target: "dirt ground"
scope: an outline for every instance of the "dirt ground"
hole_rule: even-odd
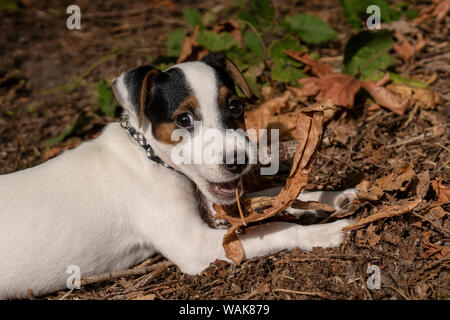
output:
[[[183,27],[182,8],[186,6],[200,9],[227,5],[229,1],[184,1],[176,4],[170,1],[149,1],[150,9],[140,10],[145,5],[115,0],[99,1],[24,1],[18,12],[0,12],[0,173],[4,174],[34,166],[83,141],[96,136],[107,122],[117,121],[118,110],[113,118],[98,115],[95,94],[95,84],[102,79],[109,83],[122,72],[135,66],[150,63],[158,56],[165,54],[165,42],[168,32],[176,27]],[[351,232],[341,247],[330,249],[317,248],[312,252],[301,251],[283,252],[244,262],[238,266],[218,261],[197,276],[183,275],[176,266],[163,267],[148,275],[130,276],[85,286],[81,290],[57,292],[42,299],[132,299],[136,298],[161,299],[450,299],[449,257],[438,250],[431,254],[432,248],[450,246],[450,219],[448,203],[441,206],[447,214],[436,218],[429,210],[438,200],[435,191],[428,185],[423,201],[411,212],[391,218],[380,220]],[[308,189],[339,190],[356,186],[364,179],[372,181],[389,174],[402,165],[410,165],[416,174],[429,172],[430,182],[440,177],[444,185],[450,185],[448,124],[450,109],[449,65],[450,47],[448,38],[450,19],[447,15],[442,25],[426,24],[419,26],[428,39],[428,45],[407,65],[401,66],[399,70],[426,80],[435,77],[430,86],[440,95],[441,102],[433,109],[415,108],[400,116],[384,109],[370,111],[363,107],[342,112],[331,122],[330,145],[319,153],[314,163]],[[340,34],[338,38],[323,45],[308,46],[326,58],[342,55],[344,45],[352,29],[342,18],[342,10],[337,0],[319,1],[275,1],[280,14],[302,12],[316,13]],[[379,203],[363,202],[350,217],[358,219],[372,215],[379,204],[392,204],[416,198],[413,184],[401,190],[388,192]],[[82,9],[82,31],[69,31],[65,26],[67,5],[77,3]],[[64,132],[81,114],[89,123],[75,130],[63,141],[50,146],[46,142]],[[368,265],[378,266],[381,271],[381,288],[370,290],[366,285]],[[419,10],[429,2],[412,1],[413,6]],[[157,263],[166,260],[157,254],[147,264]],[[282,91],[284,86],[277,85],[272,96]],[[261,104],[266,97],[262,97],[255,105]]]

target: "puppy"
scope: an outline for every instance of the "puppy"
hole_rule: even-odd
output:
[[[163,72],[145,65],[120,75],[113,84],[115,95],[128,116],[120,123],[111,123],[106,126],[101,136],[38,166],[18,172],[0,176],[0,298],[24,298],[29,288],[36,296],[67,288],[68,266],[78,266],[82,277],[128,268],[159,252],[188,274],[198,274],[216,259],[227,260],[221,243],[226,230],[209,227],[201,217],[195,190],[199,190],[206,203],[230,204],[235,201],[235,189],[241,176],[250,169],[248,147],[237,147],[233,152],[244,153],[244,163],[179,163],[173,160],[172,151],[187,139],[172,140],[172,134],[178,129],[182,129],[185,138],[197,139],[194,123],[201,122],[203,129],[217,129],[227,139],[224,133],[226,129],[244,129],[244,104],[236,94],[235,83],[246,96],[251,93],[244,79],[235,66],[223,56],[212,53],[201,61],[178,64]],[[342,227],[350,223],[346,219],[329,224],[306,226],[281,222],[273,222],[239,236],[247,259],[297,247],[308,250],[315,246],[330,247],[339,245],[343,239]],[[303,200],[323,200],[337,207],[342,200],[354,198],[354,190],[348,190],[342,193],[309,193],[299,196]]]

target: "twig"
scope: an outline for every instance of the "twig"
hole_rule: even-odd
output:
[[[284,141],[279,143],[278,147],[279,151],[278,159],[280,162],[288,160],[293,158],[297,149],[297,144],[298,144],[296,140],[290,140],[288,141]],[[270,145],[266,147],[266,152],[262,152],[264,159],[258,159],[265,165],[272,162],[272,154],[271,145]]]
[[[353,261],[354,260],[379,260],[382,258],[378,256],[375,256],[371,257],[360,255],[324,255],[322,256],[300,257],[294,257],[290,258],[287,260],[282,260],[274,262],[274,265],[279,265],[284,263],[299,262],[324,261],[341,261],[346,262],[349,260]]]
[[[399,294],[406,300],[410,300],[410,298],[404,293],[398,289],[394,287],[384,285],[383,287],[396,291]]]
[[[120,270],[98,275],[91,276],[81,280],[81,284],[82,286],[90,284],[108,281],[117,278],[129,276],[143,275],[153,271],[162,267],[168,267],[173,264],[169,261],[164,261],[147,267],[130,269],[126,270]]]
[[[388,218],[404,214],[412,211],[415,207],[421,203],[422,199],[415,199],[417,200],[407,202],[407,203],[401,205],[397,205],[387,206],[380,209],[380,211],[367,217],[362,219],[355,223],[349,226],[343,228],[344,231],[349,231],[361,227],[370,223],[372,223],[381,219]]]
[[[238,205],[238,209],[242,223],[245,227],[247,225],[241,206],[239,196],[239,184],[238,184],[235,189],[235,193],[237,205]]]
[[[400,146],[421,140],[425,138],[425,134],[420,134],[419,136],[413,137],[396,143],[385,147],[386,148],[392,148]]]
[[[406,128],[412,121],[414,117],[417,113],[418,109],[419,109],[420,105],[419,103],[416,103],[414,107],[414,108],[410,114],[409,113],[408,120],[405,122],[404,127]]]
[[[320,292],[316,292],[300,291],[286,289],[278,288],[273,290],[275,291],[273,292],[281,292],[297,294],[311,296],[318,296],[325,299],[329,299],[329,297],[324,293]]]
[[[150,282],[153,279],[165,270],[166,270],[169,265],[166,263],[161,263],[161,265],[151,273],[147,275],[140,281],[139,282],[137,286],[139,288],[144,286]]]
[[[72,289],[70,290],[64,294],[61,298],[58,299],[60,300],[64,300],[72,293],[74,289]]]

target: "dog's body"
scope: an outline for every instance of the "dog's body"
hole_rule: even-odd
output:
[[[142,90],[148,84],[151,92],[146,102],[142,128],[156,154],[166,163],[177,170],[171,170],[147,158],[146,153],[118,123],[108,124],[101,136],[39,166],[0,177],[0,298],[25,298],[28,289],[39,295],[66,288],[68,266],[79,266],[82,277],[130,267],[159,252],[179,267],[182,272],[196,275],[216,259],[226,260],[222,240],[226,230],[210,228],[201,218],[194,189],[198,188],[208,202],[233,203],[232,194],[239,178],[250,167],[240,168],[219,165],[178,165],[171,160],[167,137],[162,137],[170,120],[156,117],[151,103],[165,104],[158,95],[163,88],[175,86],[159,72],[149,85],[148,72],[155,69],[147,69],[142,73],[128,73],[120,77],[115,84],[116,96],[130,116],[130,125],[139,127],[139,106],[143,99]],[[308,250],[315,246],[329,247],[339,245],[343,238],[341,228],[349,223],[346,219],[329,224],[306,226],[280,222],[274,222],[239,236],[244,249],[245,258],[251,258],[278,251],[298,247]],[[206,127],[222,126],[225,121],[219,121],[211,110],[203,111],[218,101],[219,76],[213,72],[215,67],[202,61],[175,66],[177,81],[187,83],[189,97],[165,102],[179,104],[185,110],[184,101],[196,99],[193,112],[194,118],[198,115]],[[300,196],[304,200],[324,200],[336,207],[344,197],[353,198],[352,190],[345,193],[311,193]],[[185,114],[182,119],[177,118],[177,124],[187,124]],[[176,114],[180,108],[174,108],[171,114]],[[227,85],[231,96],[234,89]],[[133,97],[139,92],[140,98]],[[205,81],[201,81],[202,73]]]

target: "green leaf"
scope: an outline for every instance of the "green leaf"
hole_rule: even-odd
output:
[[[428,85],[425,83],[418,80],[413,79],[409,79],[402,76],[398,74],[392,73],[390,73],[390,78],[395,84],[402,83],[412,87],[421,88],[426,88]]]
[[[391,10],[388,4],[385,0],[340,0],[340,3],[344,9],[344,15],[351,26],[359,30],[361,27],[361,21],[365,25],[366,22],[365,19],[368,15],[366,12],[367,8],[371,5],[377,5],[380,9],[381,19],[388,23],[391,21]]]
[[[196,9],[183,8],[183,15],[186,22],[186,23],[192,27],[195,27],[202,24],[202,18],[200,12]]]
[[[366,0],[367,4],[367,6],[372,5],[376,5],[380,7],[380,9],[381,19],[386,22],[389,23],[391,22],[391,10],[388,3],[384,0]]]
[[[359,14],[364,11],[365,7],[364,1],[346,0],[340,0],[340,4],[344,9],[344,15],[345,17],[352,27],[358,30],[361,28],[360,20]]]
[[[303,51],[304,47],[300,44],[296,38],[290,35],[289,35],[281,40],[276,40],[272,42],[268,49],[274,63],[274,64],[271,70],[271,76],[273,80],[278,81],[287,82],[293,85],[298,86],[298,79],[306,77],[300,68],[303,64],[291,58],[285,54],[286,49],[287,50]]]
[[[259,58],[252,52],[248,50],[244,50],[243,48],[239,47],[234,47],[226,51],[226,56],[230,59],[235,63],[239,70],[243,70],[245,69],[251,64],[255,63],[255,61],[261,61],[261,58]]]
[[[371,79],[387,69],[387,68],[395,63],[395,59],[390,56],[387,52],[391,48],[393,41],[391,32],[383,30],[378,32],[362,31],[350,38],[346,45],[344,52],[344,64],[343,73],[355,75],[359,72],[361,79]]]
[[[417,11],[413,10],[406,10],[405,13],[404,13],[407,18],[410,19],[410,20],[415,18],[418,17],[419,13]]]
[[[170,32],[166,42],[166,47],[168,56],[178,57],[181,51],[182,47],[185,37],[185,30],[182,28],[177,28]]]
[[[175,64],[176,64],[177,58],[177,56],[170,57],[166,55],[159,55],[161,56],[156,56],[158,57],[150,62],[150,63],[158,69],[162,71],[164,71]]]
[[[257,57],[262,57],[264,53],[264,50],[260,40],[257,34],[252,31],[247,30],[243,35],[243,39],[245,44],[250,51],[254,53]]]
[[[282,61],[278,61],[278,62],[274,64],[271,70],[271,78],[276,81],[280,81],[289,83],[296,86],[299,86],[298,80],[306,77],[302,70],[297,67],[290,64]]]
[[[325,42],[330,40],[336,37],[337,33],[330,26],[325,23],[319,18],[315,16],[306,14],[299,14],[291,17],[286,17],[285,21],[291,30],[295,31],[300,37],[304,42],[316,44]]]
[[[211,31],[204,30],[200,30],[197,35],[196,39],[198,43],[207,49],[214,52],[221,51],[225,51],[233,47],[238,47],[239,43],[233,38],[231,34],[227,32],[223,32],[219,34]]]
[[[252,92],[256,97],[260,97],[261,93],[257,84],[253,79],[246,76],[244,76]]]
[[[252,0],[252,9],[259,15],[266,20],[270,21],[274,18],[275,14],[275,10],[273,6],[272,5],[271,0]]]
[[[255,27],[259,27],[259,22],[257,18],[254,15],[247,11],[242,11],[238,13],[238,18],[247,22],[251,24]]]
[[[289,35],[280,40],[276,40],[272,42],[268,49],[273,61],[275,62],[279,60],[285,60],[292,61],[293,64],[297,63],[296,65],[300,67],[301,63],[294,60],[289,57],[285,54],[286,49],[287,50],[303,51],[304,47],[300,44],[296,38],[290,35]]]
[[[391,14],[391,19],[395,21],[398,21],[403,15],[407,17],[409,19],[413,19],[417,17],[418,16],[418,12],[417,11],[408,9],[409,5],[407,2],[400,2],[398,3],[394,4],[390,12]]]
[[[213,24],[216,20],[217,22],[217,14],[211,10],[207,10],[203,15],[201,21],[202,21],[201,25],[207,26]]]
[[[315,52],[311,53],[310,54],[310,55],[316,62],[320,57],[319,53]]]
[[[108,117],[114,117],[115,109],[117,105],[114,100],[113,93],[110,87],[108,87],[104,81],[101,81],[97,83],[97,88],[98,104],[100,108],[101,111]]]

